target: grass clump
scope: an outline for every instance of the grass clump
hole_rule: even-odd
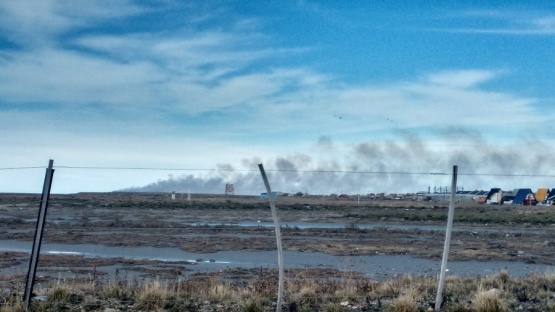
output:
[[[474,297],[472,301],[472,307],[475,311],[480,312],[502,312],[507,311],[505,304],[500,297],[500,291],[497,289],[493,289],[485,290],[481,289]]]
[[[25,306],[24,306],[22,297],[18,295],[14,295],[6,298],[1,302],[0,307],[0,312],[24,312],[25,310]]]
[[[162,310],[165,305],[167,300],[171,297],[171,293],[167,286],[168,285],[163,285],[156,279],[153,283],[146,283],[141,287],[137,290],[135,307],[139,310],[150,311],[158,311]]]
[[[409,291],[392,300],[391,304],[389,305],[387,310],[391,312],[416,312],[420,311],[420,306],[416,303],[415,298],[416,296],[414,290],[409,290]]]

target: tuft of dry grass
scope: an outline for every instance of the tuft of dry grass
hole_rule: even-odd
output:
[[[158,311],[162,310],[165,305],[167,300],[171,297],[172,294],[169,289],[167,285],[163,285],[156,279],[153,283],[146,283],[141,286],[137,291],[136,295],[136,301],[135,308],[139,310],[148,311]]]
[[[398,283],[394,280],[388,280],[379,284],[379,285],[376,291],[379,297],[398,297],[400,293],[400,291]]]
[[[108,298],[112,298],[116,299],[120,301],[129,301],[133,296],[133,288],[128,284],[116,283],[110,282],[100,289],[100,293]]]
[[[208,290],[208,300],[215,302],[223,303],[228,302],[237,297],[236,293],[228,283],[223,283],[221,284],[216,284],[211,286]]]
[[[63,303],[68,302],[71,294],[72,290],[69,284],[63,283],[62,284],[59,280],[58,282],[48,293],[46,297],[46,301],[50,302]]]
[[[495,274],[487,277],[483,279],[481,283],[481,287],[485,289],[492,289],[507,290],[507,285],[509,281],[510,277],[507,271],[505,270],[501,270]]]
[[[263,311],[263,303],[258,299],[254,298],[250,298],[245,301],[243,308],[243,312],[259,312]]]
[[[316,292],[317,288],[308,285],[306,286],[302,286],[299,290],[297,294],[293,295],[291,295],[290,300],[290,301],[295,302],[301,307],[307,307],[305,308],[313,307],[317,306],[320,300]]]
[[[333,302],[342,302],[347,301],[351,303],[357,302],[360,298],[360,294],[359,292],[358,285],[352,280],[344,280],[338,288],[333,295]]]
[[[507,310],[505,304],[500,297],[500,290],[495,288],[487,290],[480,289],[473,298],[472,302],[472,306],[475,311],[480,312],[503,312]]]
[[[347,311],[347,309],[339,303],[329,303],[325,305],[325,307],[324,311],[327,312],[342,312]]]
[[[391,312],[419,312],[420,308],[415,299],[416,297],[414,290],[410,289],[405,293],[401,295],[392,301],[387,310]]]
[[[6,299],[1,305],[0,303],[0,312],[24,312],[26,309],[24,304],[23,303],[23,298],[19,295],[15,295],[7,298]]]

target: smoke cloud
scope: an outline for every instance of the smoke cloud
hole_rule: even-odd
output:
[[[321,136],[314,145],[311,153],[287,155],[279,155],[274,159],[246,158],[241,160],[242,168],[238,169],[228,164],[218,164],[215,169],[200,175],[190,175],[172,176],[145,186],[127,189],[124,191],[161,192],[224,193],[226,183],[234,184],[235,194],[258,194],[266,191],[258,169],[258,163],[263,163],[273,190],[291,193],[326,194],[405,193],[427,191],[429,187],[448,187],[451,182],[451,171],[454,164],[459,168],[458,186],[468,190],[482,189],[487,190],[493,187],[500,187],[505,190],[521,188],[555,187],[555,177],[549,161],[553,152],[553,147],[539,141],[529,140],[510,146],[489,143],[477,132],[464,129],[452,128],[444,131],[434,140],[423,141],[418,135],[404,131],[397,133],[399,140],[382,142],[363,142],[341,147],[328,136]]]

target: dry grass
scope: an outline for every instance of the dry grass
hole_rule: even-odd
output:
[[[25,307],[23,303],[23,299],[22,297],[18,295],[14,295],[7,298],[6,299],[0,306],[0,312],[23,312],[25,311]]]
[[[507,290],[508,282],[510,278],[508,273],[505,269],[493,275],[487,277],[482,280],[481,284],[481,288],[484,289],[492,289]]]
[[[480,312],[502,312],[507,311],[505,304],[500,297],[500,289],[488,289],[490,290],[480,289],[474,297],[472,301],[472,307],[475,311]]]
[[[227,282],[222,284],[216,284],[211,286],[208,290],[208,294],[207,299],[213,302],[226,303],[237,297],[237,292]]]
[[[112,298],[117,299],[121,301],[128,301],[133,295],[133,290],[132,286],[127,283],[123,283],[109,282],[99,291],[108,298]]]
[[[415,302],[415,298],[413,293],[409,292],[410,293],[404,294],[393,300],[389,306],[388,307],[388,311],[395,312],[416,312],[420,311],[420,309],[419,305]]]
[[[53,287],[48,293],[46,297],[47,301],[54,302],[65,303],[69,301],[70,296],[72,292],[72,290],[71,285],[58,282],[58,284]]]
[[[320,298],[317,293],[317,288],[313,282],[309,282],[308,285],[300,286],[297,291],[293,291],[289,289],[288,293],[289,300],[295,303],[302,308],[309,308],[318,306],[319,302],[320,302]]]
[[[139,283],[116,281],[91,283],[84,281],[58,281],[49,285],[43,284],[36,290],[44,300],[34,300],[32,311],[53,311],[104,310],[108,308],[129,311],[220,311],[273,311],[277,292],[276,279],[271,274],[252,281],[225,282],[208,277],[161,281],[155,280]],[[322,279],[301,274],[286,279],[284,302],[286,311],[426,311],[434,306],[437,277],[421,277],[401,276],[385,281],[376,281],[346,273],[342,277]],[[505,270],[486,277],[465,277],[447,276],[443,311],[474,311],[479,312],[524,310],[529,311],[553,311],[555,307],[555,276],[554,272],[513,279]],[[0,311],[24,311],[19,292],[0,296]]]
[[[157,280],[153,282],[143,284],[137,291],[135,295],[136,299],[136,303],[135,305],[137,309],[147,311],[161,311],[165,305],[167,300],[171,298],[173,293],[169,290],[167,285],[164,285]]]

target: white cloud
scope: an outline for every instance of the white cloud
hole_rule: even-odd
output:
[[[9,39],[19,43],[28,44],[38,41],[50,40],[52,35],[68,29],[73,25],[72,21],[66,17],[60,16],[53,11],[57,1],[53,0],[37,1],[29,0],[21,1],[2,1],[0,4],[0,13],[2,17],[0,20],[0,28]]]
[[[483,88],[482,84],[490,81],[498,76],[494,71],[476,70],[464,70],[462,71],[448,71],[426,75],[425,79],[395,83],[388,85],[375,86],[371,85],[344,89],[336,91],[337,108],[341,107],[344,115],[343,122],[351,118],[371,121],[378,127],[383,127],[386,121],[392,122],[396,127],[424,127],[454,125],[464,125],[468,127],[485,127],[492,126],[492,117],[495,122],[495,126],[506,125],[520,125],[533,122],[540,122],[544,119],[533,107],[534,99],[526,98],[511,94],[498,91],[490,91]]]
[[[86,1],[34,0],[19,0],[17,1],[0,1],[0,28],[7,37],[14,42],[27,46],[55,45],[54,41],[57,36],[76,27],[82,27],[101,22],[107,19],[135,15],[145,11],[128,0],[118,1],[110,1],[106,0],[94,1]]]
[[[524,9],[520,11],[508,10],[475,10],[458,12],[458,14],[452,15],[448,15],[452,18],[462,17],[472,26],[457,28],[443,28],[442,31],[469,33],[494,34],[511,35],[555,35],[555,16],[552,12],[546,13],[533,11]],[[478,21],[486,21],[487,27],[478,26],[485,24]]]
[[[107,103],[111,105],[148,105],[156,99],[156,83],[163,78],[160,72],[150,64],[139,62],[130,64],[118,63],[105,59],[91,57],[70,51],[46,49],[38,51],[13,53],[9,60],[0,64],[0,81],[4,82],[0,85],[0,91],[5,101],[11,101],[23,103],[28,102],[58,103],[71,106],[96,102]]]
[[[546,16],[548,17],[543,17],[534,19],[531,23],[537,26],[538,28],[543,29],[549,32],[555,32],[555,16]]]
[[[303,48],[275,48],[268,37],[256,29],[257,21],[249,19],[237,20],[229,30],[213,29],[195,31],[185,28],[155,32],[93,35],[85,30],[93,26],[97,18],[110,19],[140,14],[143,9],[127,2],[97,1],[88,3],[45,0],[45,1],[0,2],[0,29],[24,48],[7,50],[0,55],[0,97],[9,108],[0,107],[0,130],[11,135],[0,136],[0,146],[10,146],[10,152],[0,157],[1,162],[10,166],[43,164],[51,157],[63,165],[154,167],[210,167],[218,163],[237,165],[245,159],[289,159],[279,164],[311,168],[339,168],[364,167],[360,157],[340,151],[328,140],[338,154],[328,154],[319,150],[319,157],[311,158],[305,154],[283,156],[287,150],[301,150],[320,135],[339,136],[350,142],[373,140],[384,143],[367,149],[386,157],[409,149],[388,141],[381,135],[409,129],[428,129],[454,126],[485,130],[494,128],[502,134],[523,130],[530,125],[543,126],[544,117],[534,107],[535,99],[491,88],[492,83],[506,72],[487,69],[450,70],[428,73],[385,84],[359,83],[349,85],[330,74],[299,66],[264,65],[263,60],[278,61],[310,50]],[[90,172],[103,191],[155,181],[152,175],[132,174],[121,178],[113,172],[106,177]],[[91,181],[71,182],[75,175],[59,189],[66,191],[83,191]],[[554,27],[551,17],[532,20],[537,29],[548,31]],[[85,34],[74,33],[70,39],[60,39],[60,35],[71,30],[82,30]],[[12,190],[9,182],[1,182],[0,190]],[[397,164],[383,160],[384,166],[396,169]],[[198,23],[214,17],[202,16]],[[421,160],[430,169],[428,158]]]
[[[123,113],[127,110],[166,110],[195,115],[230,108],[232,113],[254,116],[266,125],[291,131],[301,122],[304,129],[320,129],[322,124],[339,126],[333,116],[343,116],[341,131],[349,132],[364,123],[370,128],[383,126],[382,120],[396,120],[396,127],[421,127],[462,123],[469,126],[484,125],[490,122],[488,116],[503,113],[501,124],[525,123],[538,118],[532,107],[534,100],[506,93],[485,90],[483,85],[497,78],[502,72],[482,69],[456,70],[429,73],[420,79],[403,81],[386,85],[343,85],[329,76],[303,68],[271,68],[255,69],[254,63],[263,58],[274,58],[302,51],[293,49],[275,49],[270,46],[254,45],[250,42],[265,36],[254,31],[248,32],[202,31],[193,33],[185,30],[179,30],[174,33],[154,33],[115,35],[85,35],[72,39],[70,43],[80,49],[67,50],[57,47],[39,48],[23,52],[9,52],[0,64],[0,92],[5,100],[20,103],[30,102],[53,103],[75,109],[86,104],[99,103],[107,107],[115,107]],[[59,2],[49,2],[42,10],[46,20],[57,15],[90,16],[104,15],[108,18],[138,13],[138,8],[126,5],[122,12],[105,14],[104,10],[113,10],[98,5],[72,13],[59,13]],[[291,118],[291,126],[274,121],[265,114],[277,118]],[[76,27],[76,23],[69,21],[58,29]],[[241,127],[253,128],[260,123],[254,122]],[[357,121],[349,126],[348,119]]]
[[[498,75],[495,72],[486,70],[459,70],[457,71],[445,71],[437,73],[429,74],[426,78],[426,80],[435,84],[449,87],[464,88],[469,88],[480,84],[488,81]]]

